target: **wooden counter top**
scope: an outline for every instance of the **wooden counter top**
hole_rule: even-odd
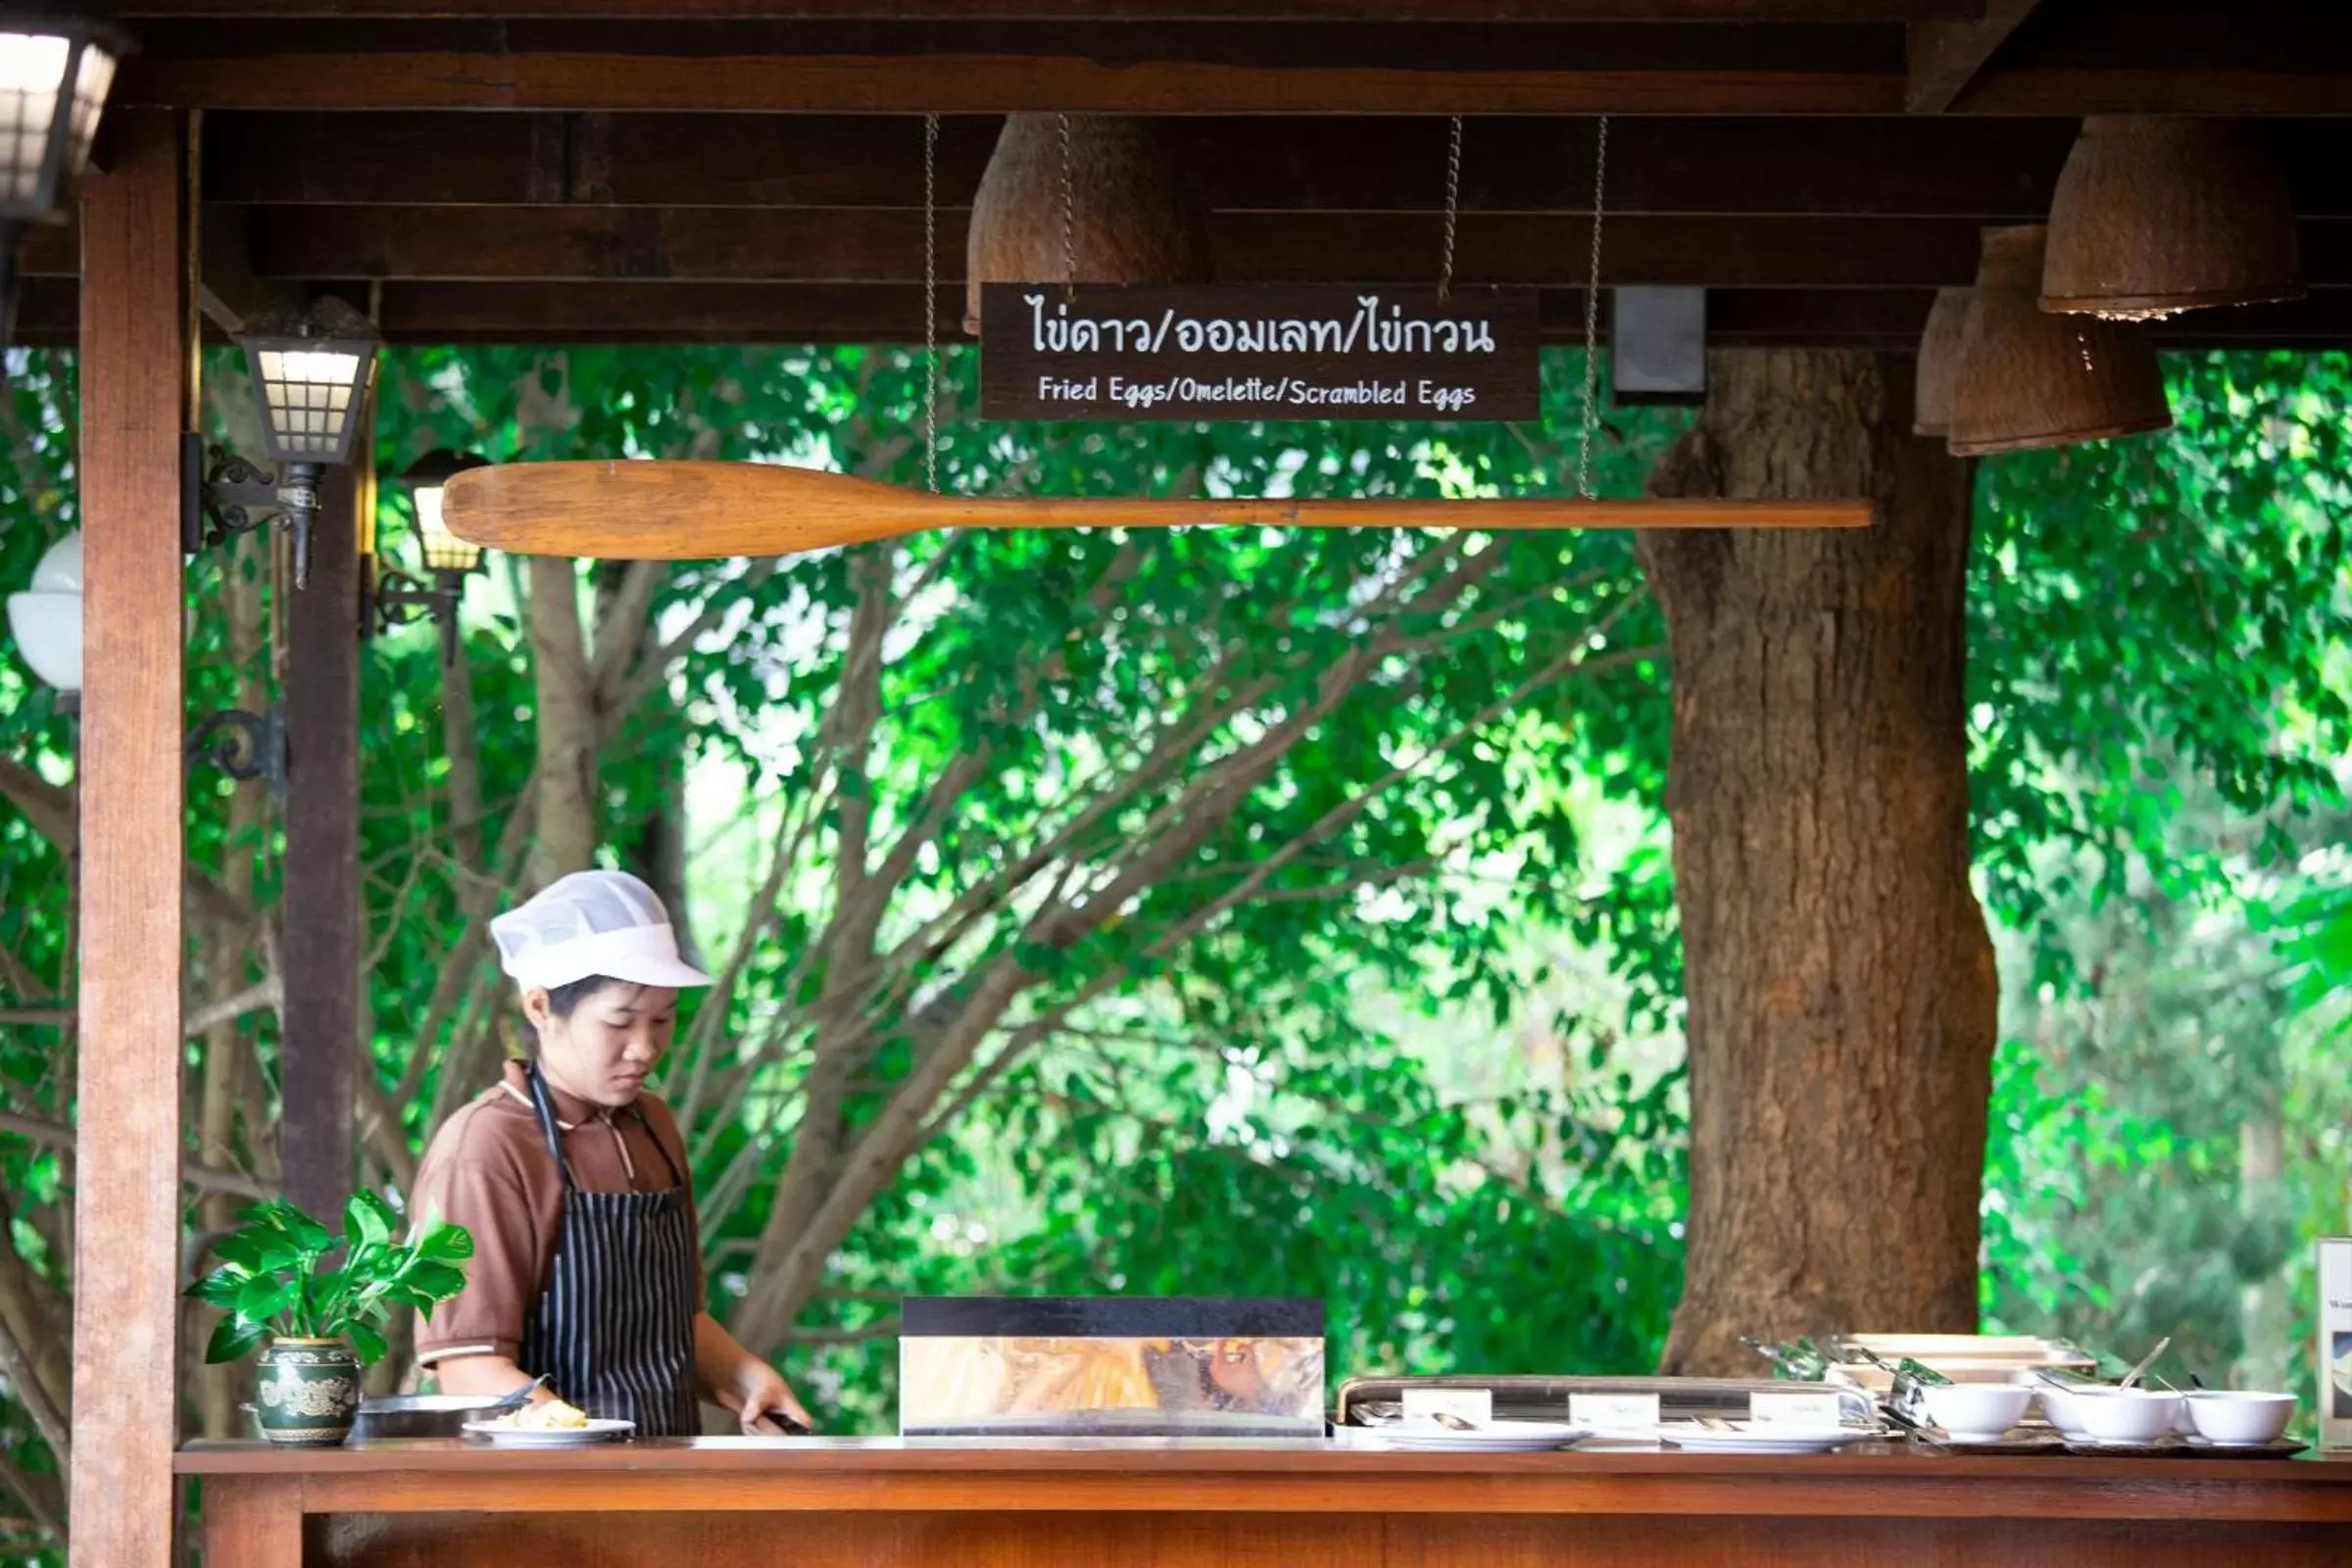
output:
[[[1262,1510],[1661,1512],[1848,1515],[1866,1497],[1869,1512],[1953,1516],[2352,1520],[2352,1456],[2278,1459],[2114,1458],[2068,1454],[1973,1456],[1878,1444],[1825,1455],[1774,1456],[1640,1451],[1482,1454],[1369,1451],[1311,1442],[1014,1441],[705,1438],[530,1451],[447,1440],[379,1443],[307,1451],[246,1443],[191,1444],[176,1458],[179,1474],[299,1477],[317,1508],[533,1508],[539,1492],[564,1508],[636,1508],[694,1494],[703,1508],[1063,1507],[1147,1508],[1192,1504],[1212,1482],[1224,1508]]]
[[[176,1456],[180,1474],[202,1478],[206,1517],[236,1568],[399,1568],[502,1563],[726,1564],[771,1560],[781,1532],[808,1563],[1614,1563],[1635,1547],[1671,1546],[1671,1562],[1881,1563],[1901,1560],[2047,1564],[2054,1568],[2262,1561],[2270,1568],[2352,1560],[2352,1459],[2108,1458],[2066,1454],[1968,1456],[1886,1445],[1807,1457],[1648,1451],[1495,1455],[1375,1451],[1305,1443],[733,1439],[651,1442],[559,1450],[496,1449],[455,1440],[384,1443],[305,1452],[248,1444],[193,1444]]]

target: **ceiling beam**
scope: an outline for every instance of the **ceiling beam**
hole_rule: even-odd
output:
[[[264,278],[833,283],[920,280],[924,254],[922,215],[902,210],[526,207],[515,208],[245,208],[255,270]],[[1609,281],[1728,286],[1929,286],[1967,280],[1975,271],[1979,226],[1970,220],[1612,217],[1604,223],[1603,273]],[[1209,220],[1217,274],[1226,280],[1434,285],[1440,269],[1443,221],[1440,214],[1222,214]],[[1591,220],[1583,215],[1469,214],[1459,221],[1456,278],[1466,284],[1562,284],[1582,279],[1590,247]],[[940,281],[962,281],[966,213],[942,213],[938,234]],[[27,274],[72,270],[71,233],[27,253]]]
[[[520,8],[512,0],[130,0],[117,10],[125,19],[254,18],[499,19],[523,11],[539,17],[717,21],[775,20],[970,21],[1318,21],[1339,22],[1459,21],[1466,12],[1461,0],[533,0]],[[1969,19],[1981,14],[1984,0],[1478,0],[1476,18],[1487,23],[1650,22],[1903,23],[1932,18]]]
[[[2036,7],[2040,0],[1987,0],[1983,16],[1973,20],[1928,20],[1911,23],[1907,37],[1906,110],[1916,114],[1940,114],[1949,110],[2022,23]]]
[[[261,317],[287,317],[298,315],[306,302],[303,290],[284,280],[259,277],[254,270],[244,210],[206,204],[200,225],[199,301],[205,318],[226,334],[243,333],[247,322]]]
[[[990,114],[1030,111],[1163,114],[1900,114],[1902,89],[1900,30],[1885,26],[1656,24],[1579,24],[1076,23],[1070,24],[647,23],[520,19],[504,23],[153,23],[116,87],[116,102],[225,109],[492,109]]]
[[[394,282],[384,288],[382,329],[394,343],[669,343],[721,345],[854,342],[913,344],[923,339],[920,285],[667,284],[622,283],[543,284]],[[1709,294],[1709,340],[1719,345],[1847,346],[1907,350],[1915,345],[1932,299],[1932,290],[1716,290]],[[2164,347],[2342,349],[2352,345],[2352,290],[2329,290],[2291,305],[2190,313],[2155,326]],[[26,286],[19,319],[19,339],[30,346],[72,345],[75,330],[76,287],[71,278],[34,278]],[[1545,290],[1540,297],[1540,329],[1546,342],[1570,345],[1582,339],[1583,296],[1577,289]],[[961,345],[959,297],[942,296],[938,330],[943,344]],[[1609,313],[1600,313],[1604,340]]]
[[[806,283],[920,282],[925,249],[921,214],[898,210],[540,207],[504,208],[331,207],[244,209],[253,275],[266,279]],[[1602,266],[1606,282],[1731,287],[1853,288],[1929,287],[1968,283],[1976,271],[1981,226],[1971,219],[1610,217],[1603,227]],[[1400,287],[1435,283],[1444,222],[1438,213],[1213,214],[1209,224],[1218,278],[1232,282],[1326,282]],[[1592,233],[1585,215],[1472,213],[1459,220],[1455,276],[1466,285],[1567,286],[1584,278]],[[2307,220],[2300,227],[2306,279],[2318,287],[2352,287],[2352,220]],[[39,232],[24,257],[26,275],[60,275],[77,270],[74,234],[70,229]],[[940,282],[961,283],[966,214],[942,213],[938,233]]]
[[[898,115],[266,113],[224,111],[207,115],[206,191],[212,199],[256,204],[461,205],[597,203],[624,206],[920,208],[922,121]],[[1886,117],[1863,121],[1740,117],[1632,119],[1612,127],[1607,190],[1611,212],[2025,217],[2043,213],[2075,131],[2061,121]],[[1207,206],[1244,211],[1432,211],[1443,205],[1446,124],[1427,118],[1346,117],[1194,117],[1160,122],[1161,133]],[[1466,122],[1460,195],[1464,211],[1583,211],[1590,205],[1594,121],[1495,117]],[[2313,121],[2277,139],[2308,210],[2352,214],[2352,124]],[[944,206],[967,206],[994,145],[1001,119],[955,116],[942,122],[938,182]]]

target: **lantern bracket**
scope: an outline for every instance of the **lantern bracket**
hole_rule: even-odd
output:
[[[199,434],[183,434],[181,529],[183,554],[192,556],[253,530],[274,516],[280,529],[293,535],[295,587],[307,587],[311,526],[320,507],[318,464],[288,464],[275,474],[219,444],[207,445]]]
[[[363,636],[380,635],[430,616],[441,629],[443,662],[454,662],[457,626],[457,607],[463,591],[464,572],[447,569],[430,569],[430,583],[397,567],[380,567],[363,574]]]
[[[239,782],[266,779],[273,803],[282,808],[286,797],[287,773],[286,731],[282,709],[273,705],[258,714],[233,708],[209,714],[192,728],[186,741],[186,761],[190,768],[207,761]]]

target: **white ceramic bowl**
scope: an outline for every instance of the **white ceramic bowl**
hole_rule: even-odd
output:
[[[2086,1440],[2089,1436],[2079,1411],[2084,1390],[2059,1387],[2045,1383],[2037,1386],[2034,1391],[2039,1402],[2044,1418],[2067,1439]]]
[[[2153,1444],[2171,1432],[2181,1411],[2181,1395],[2134,1388],[2085,1391],[2073,1395],[2071,1403],[2086,1434],[2105,1444]]]
[[[1919,1396],[1930,1419],[1955,1440],[1966,1442],[1996,1442],[2022,1419],[2034,1395],[2032,1389],[2006,1384],[1954,1384],[1925,1386]]]
[[[2299,1401],[2294,1394],[2225,1391],[2197,1391],[2184,1396],[2187,1412],[2197,1435],[2216,1445],[2257,1446],[2276,1441],[2292,1418]]]

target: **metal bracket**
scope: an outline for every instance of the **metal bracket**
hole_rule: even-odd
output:
[[[294,534],[296,588],[307,586],[310,525],[320,505],[315,474],[294,464],[280,476],[217,444],[208,446],[200,434],[182,433],[182,554],[192,556],[253,530],[274,517],[281,528]]]
[[[193,726],[186,741],[186,761],[189,768],[208,761],[240,783],[266,778],[272,802],[281,808],[285,802],[287,778],[286,731],[282,709],[274,705],[258,714],[234,709],[212,712]]]
[[[443,662],[451,662],[455,657],[457,607],[462,590],[462,573],[434,570],[429,583],[399,568],[373,567],[364,563],[362,578],[362,637],[377,635],[430,616],[441,627]]]

